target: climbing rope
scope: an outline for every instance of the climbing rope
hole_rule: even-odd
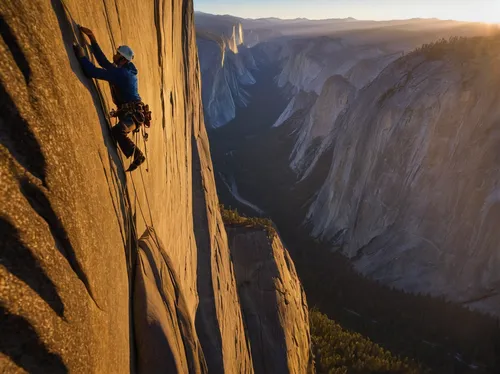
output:
[[[131,180],[134,191],[135,196],[136,200],[136,203],[139,207],[141,215],[145,223],[146,228],[147,227],[150,227],[150,225],[148,225],[148,223],[141,205],[137,198],[138,195],[137,190],[133,177],[131,177]]]
[[[132,174],[130,178],[134,191],[137,205],[138,205],[143,219],[145,223],[146,228],[154,233],[154,237],[152,236],[153,240],[159,249],[161,247],[160,242],[157,236],[153,220],[150,202],[149,201],[148,194],[146,189],[146,185],[141,168],[139,168],[143,188],[150,219],[151,225],[149,225],[145,216],[144,211],[140,202],[137,197],[138,195],[133,176]],[[136,149],[137,151],[138,137],[138,131],[135,133],[136,147],[134,148],[133,159],[135,159]]]
[[[153,227],[153,220],[150,202],[148,196],[146,189],[146,185],[142,171],[142,168],[139,167],[139,170],[146,200],[146,202],[148,210],[151,223],[151,227]],[[134,154],[133,156],[135,160],[135,154],[137,149],[138,139],[138,131],[135,135],[135,142],[136,146],[134,149]],[[131,179],[133,183],[133,176],[131,176]],[[147,227],[147,221],[144,219]]]
[[[146,159],[146,172],[149,172],[149,160],[147,150],[147,146],[148,134],[145,129],[143,124],[143,126],[141,126],[142,130],[143,141],[144,145],[144,151]]]

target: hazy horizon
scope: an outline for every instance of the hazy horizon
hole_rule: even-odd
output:
[[[237,3],[226,0],[194,0],[195,10],[208,13],[222,15],[230,15],[238,17],[254,19],[261,18],[271,18],[290,19],[305,18],[312,20],[339,18],[345,19],[350,17],[362,21],[367,20],[378,21],[403,20],[417,18],[429,19],[434,18],[442,20],[452,20],[470,22],[500,23],[500,0],[476,0],[472,2],[465,0],[408,0],[404,2],[392,0],[290,0],[286,1],[282,0],[244,0]]]

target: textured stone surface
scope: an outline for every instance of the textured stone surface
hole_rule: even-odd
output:
[[[2,227],[0,231],[0,303],[2,308],[0,350],[8,357],[6,361],[30,372],[42,371],[55,372],[126,372],[130,370],[129,293],[126,255],[125,217],[122,208],[129,204],[121,192],[125,187],[123,177],[116,165],[116,154],[101,122],[99,113],[95,108],[97,97],[82,74],[70,50],[71,30],[58,2],[32,1],[26,2],[1,2],[0,7],[2,35],[0,42],[0,143],[0,202]],[[93,26],[101,21],[101,38],[106,49],[110,52],[102,4],[87,3],[88,16],[80,20]],[[63,40],[60,24],[68,38]],[[80,13],[76,5],[73,13]]]
[[[237,228],[227,227],[229,241],[235,268],[236,278],[247,329],[256,373],[307,373],[312,371],[312,359],[310,349],[309,319],[306,298],[293,263],[287,251],[278,236],[269,239],[265,230],[250,228]]]
[[[338,116],[342,114],[354,99],[358,91],[375,79],[381,71],[402,53],[384,49],[376,44],[351,45],[343,40],[324,37],[288,41],[279,55],[283,65],[278,81],[279,85],[296,93],[292,98],[289,104],[273,126],[277,127],[293,116],[302,123],[295,133],[295,143],[290,153],[290,166],[301,181],[307,178],[321,156],[328,149],[338,129],[334,125]]]
[[[353,259],[358,269],[376,279],[410,291],[444,295],[453,300],[494,313],[500,312],[499,279],[500,254],[498,250],[499,232],[496,226],[499,218],[498,189],[499,166],[498,149],[499,88],[498,47],[497,39],[479,39],[466,48],[460,45],[450,48],[450,53],[439,51],[434,59],[422,53],[412,54],[394,63],[363,91],[345,115],[338,119],[335,125],[341,129],[333,143],[334,149],[330,173],[310,211],[309,217],[315,225],[314,234],[343,246],[344,252]]]
[[[307,177],[326,148],[331,145],[331,139],[336,136],[335,121],[362,88],[370,84],[386,67],[407,52],[424,43],[455,35],[463,35],[487,34],[493,31],[485,27],[478,27],[469,24],[460,29],[455,29],[452,23],[438,21],[429,23],[425,20],[410,20],[397,25],[397,21],[388,22],[391,26],[386,30],[382,27],[360,33],[355,30],[347,30],[332,37],[320,36],[286,40],[275,39],[270,44],[283,45],[279,54],[274,54],[274,62],[280,61],[282,69],[278,77],[278,84],[286,90],[292,90],[296,95],[273,126],[279,126],[297,112],[302,110],[303,124],[297,133],[296,142],[291,152],[291,168],[298,174],[301,181]],[[307,94],[317,94],[318,103],[309,108]],[[350,27],[361,26],[362,22],[354,22]],[[387,32],[392,28],[399,31],[392,33]],[[299,27],[297,34],[301,32]]]
[[[398,52],[394,53],[388,53],[387,55],[383,55],[379,57],[364,59],[355,64],[351,69],[344,74],[345,78],[358,90],[364,87],[376,78],[384,68],[401,56],[402,52]]]
[[[150,347],[141,347],[136,358],[131,322],[129,285],[136,253],[130,245],[135,233],[143,233],[147,226],[153,226],[168,255],[169,263],[158,266],[177,276],[176,288],[182,295],[182,303],[177,303],[178,295],[169,301],[190,325],[195,324],[203,351],[210,343],[216,355],[206,359],[210,372],[245,373],[252,372],[251,358],[245,335],[227,240],[219,211],[207,138],[201,113],[200,80],[191,1],[154,2],[144,3],[128,0],[96,2],[64,1],[75,22],[93,29],[104,52],[110,57],[118,44],[128,44],[134,49],[141,97],[153,110],[153,123],[147,145],[148,163],[131,175],[125,176],[120,155],[110,138],[97,92],[92,82],[84,77],[71,48],[74,24],[59,1],[38,0],[34,1],[5,1],[0,4],[0,81],[1,85],[0,118],[0,244],[1,248],[0,277],[0,346],[2,371],[123,373],[132,371]],[[138,260],[152,272],[161,259],[158,252],[152,263],[141,251]],[[107,84],[99,82],[106,111],[112,108]],[[180,358],[176,366],[182,373],[187,365]],[[166,285],[155,296],[168,294]],[[172,331],[182,328],[170,325]],[[204,368],[201,361],[194,366]]]

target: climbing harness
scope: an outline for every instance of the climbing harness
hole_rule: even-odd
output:
[[[141,101],[126,103],[119,106],[117,110],[110,110],[110,117],[116,117],[128,115],[133,119],[138,129],[142,124],[147,128],[151,127],[152,113],[149,109],[149,105],[145,104]]]
[[[146,160],[147,166],[146,171],[149,172],[149,162],[147,152],[147,147],[146,143],[148,139],[149,135],[146,130],[150,128],[151,124],[152,117],[152,113],[149,109],[149,105],[145,104],[141,101],[126,103],[119,106],[118,110],[114,110],[114,109],[110,111],[110,117],[114,118],[124,116],[130,116],[133,120],[137,128],[132,132],[137,135],[138,135],[140,131],[143,138],[144,144],[144,149]],[[136,147],[138,145],[137,136],[135,140]],[[135,150],[134,155],[135,157]]]
[[[138,133],[144,124],[144,128],[150,128],[151,124],[152,117],[152,113],[149,109],[149,105],[145,104],[141,101],[126,103],[119,106],[117,110],[110,110],[110,117],[117,117],[128,116],[132,118],[136,126],[134,133]],[[145,129],[143,129],[143,135],[147,140],[148,135]]]

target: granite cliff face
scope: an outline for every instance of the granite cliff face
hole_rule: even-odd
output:
[[[198,49],[201,57],[200,64],[202,75],[202,95],[204,102],[204,112],[207,123],[210,127],[215,128],[225,125],[235,117],[237,107],[247,105],[249,97],[244,87],[256,83],[251,71],[256,68],[252,54],[243,46],[237,46],[233,48],[224,38],[206,33],[198,32],[197,37]]]
[[[334,75],[327,80],[324,85],[321,93],[308,113],[304,121],[298,131],[297,139],[291,154],[291,168],[300,175],[302,179],[307,177],[314,167],[316,163],[323,153],[330,145],[332,140],[336,135],[336,130],[334,125],[339,115],[343,114],[349,105],[354,99],[356,91],[355,87],[349,83],[349,81],[340,75]]]
[[[328,36],[305,37],[285,40],[275,40],[274,43],[281,46],[280,53],[274,53],[275,60],[279,61],[282,67],[276,79],[283,91],[293,93],[290,102],[274,126],[278,126],[293,116],[296,122],[298,117],[302,117],[302,123],[296,131],[295,144],[290,153],[290,166],[297,174],[300,181],[307,177],[325,150],[330,146],[336,130],[334,124],[338,115],[357,97],[359,91],[372,82],[390,64],[422,43],[437,40],[440,36],[445,37],[452,35],[474,35],[480,31],[473,26],[458,29],[439,21],[428,24],[423,20],[413,25],[409,20],[407,25],[398,26],[400,30],[392,34],[382,31],[383,27],[361,33],[352,26],[354,30],[350,32],[338,33]],[[315,95],[318,102],[312,106],[308,105]],[[488,29],[483,29],[482,33],[488,33]],[[295,115],[299,109],[302,114]],[[387,27],[392,30],[395,25]]]
[[[244,44],[244,33],[242,24],[231,18],[217,17],[202,14],[197,16],[197,41],[200,59],[200,64],[202,79],[202,94],[204,106],[205,119],[208,126],[212,128],[223,126],[235,117],[237,106],[247,106],[249,98],[244,87],[256,83],[251,71],[256,69],[256,64],[250,51]]]
[[[274,125],[278,126],[294,116],[295,121],[299,120],[301,123],[295,131],[296,137],[295,144],[290,153],[290,165],[301,181],[308,176],[325,150],[331,145],[331,141],[335,134],[335,120],[354,99],[358,91],[373,80],[386,66],[399,57],[402,53],[376,44],[368,45],[352,45],[339,38],[320,37],[292,40],[287,42],[281,50],[280,58],[283,62],[283,67],[277,79],[279,86],[292,92],[292,96],[288,105]],[[296,114],[300,109],[300,115]]]
[[[0,207],[0,369],[4,372],[68,372],[124,373],[129,372],[252,373],[254,367],[242,310],[225,229],[220,215],[208,142],[201,109],[200,78],[191,1],[139,3],[131,0],[94,2],[36,0],[16,2],[5,1],[0,4]],[[122,158],[110,136],[106,113],[113,107],[107,83],[94,83],[84,76],[70,46],[80,37],[75,23],[91,28],[108,57],[121,43],[130,45],[135,51],[142,100],[151,106],[153,121],[147,144],[139,136],[136,140],[141,148],[147,151],[148,163],[132,174],[125,175]],[[293,358],[298,348],[294,347],[287,353]],[[272,326],[278,330],[287,328],[282,324]]]
[[[408,291],[443,295],[452,300],[493,313],[500,311],[500,281],[495,270],[499,264],[494,228],[490,226],[495,214],[495,155],[494,129],[497,113],[493,108],[498,94],[493,82],[486,84],[487,76],[495,77],[494,53],[498,48],[492,36],[440,44],[401,58],[400,52],[370,56],[366,48],[361,55],[356,47],[350,59],[348,51],[336,52],[339,41],[316,40],[314,49],[304,41],[286,62],[278,84],[292,86],[299,91],[273,126],[281,126],[293,118],[293,146],[290,150],[290,167],[296,174],[299,182],[307,179],[326,149],[333,149],[329,175],[319,190],[305,220],[313,225],[312,235],[339,246],[361,272],[385,283]],[[324,70],[333,75],[323,83]],[[332,54],[329,59],[325,58],[330,49]]]
[[[353,260],[358,270],[378,280],[409,291],[445,295],[452,300],[494,313],[500,312],[500,279],[497,270],[500,266],[499,239],[496,224],[500,213],[498,202],[498,117],[499,84],[498,53],[500,47],[497,36],[480,38],[439,44],[411,54],[390,65],[377,79],[360,92],[359,97],[334,124],[339,129],[333,141],[333,156],[329,174],[308,214],[314,226],[313,234],[341,246],[343,251]]]

